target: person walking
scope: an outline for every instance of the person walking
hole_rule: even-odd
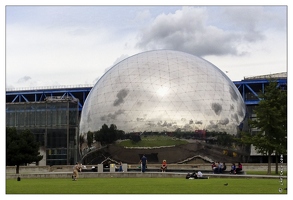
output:
[[[76,181],[78,177],[78,172],[82,171],[81,170],[81,167],[79,163],[77,161],[76,163],[73,167],[73,173],[72,177],[73,181]]]
[[[140,161],[141,167],[142,172],[145,172],[146,171],[147,163],[147,159],[145,155],[143,155]]]

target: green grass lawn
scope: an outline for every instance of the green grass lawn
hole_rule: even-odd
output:
[[[283,180],[283,186],[280,185],[279,179],[260,179],[252,178],[248,179],[244,178],[221,178],[199,179],[190,180],[183,178],[86,178],[77,180],[78,181],[73,181],[70,179],[22,179],[19,181],[12,179],[6,180],[6,194],[283,194],[287,194],[287,190],[283,190],[283,192],[279,193],[279,188],[287,188],[287,180]],[[223,185],[227,183],[229,184],[227,186]]]
[[[247,175],[268,175],[267,172],[268,171],[245,171]],[[276,173],[275,175],[275,171],[272,171],[270,175],[280,176],[280,170],[277,175]],[[287,176],[287,171],[283,171],[282,177],[283,176]]]

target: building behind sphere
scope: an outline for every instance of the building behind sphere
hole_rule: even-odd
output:
[[[29,102],[20,102],[6,103],[6,127],[15,127],[18,131],[29,130],[34,134],[35,138],[40,145],[40,155],[43,155],[43,159],[37,164],[41,166],[52,165],[62,165],[73,164],[78,158],[78,145],[77,141],[79,121],[79,113],[78,108],[79,100],[75,98],[56,96],[41,97],[39,96],[32,96],[36,99],[41,98],[41,101]],[[23,95],[22,97],[27,100]]]
[[[74,86],[57,86],[24,88],[6,88],[6,127],[14,127],[19,131],[26,129],[31,130],[37,140],[41,145],[40,152],[44,157],[37,165],[43,166],[50,165],[57,165],[72,164],[81,159],[77,151],[81,149],[79,141],[79,123],[82,109],[84,106],[86,99],[94,85],[76,85]],[[222,157],[224,151],[218,151],[217,155],[214,148],[211,149],[212,153],[207,152],[208,148],[198,151],[193,148],[200,148],[198,145],[192,145],[195,143],[190,143],[183,148],[179,147],[169,148],[154,148],[140,151],[126,148],[118,149],[120,145],[109,145],[109,148],[103,148],[97,151],[92,151],[81,158],[94,164],[102,163],[92,159],[100,155],[102,162],[109,155],[112,159],[121,160],[126,163],[137,162],[141,153],[148,155],[148,161],[166,159],[170,162],[175,158],[185,162],[187,159],[190,164],[194,163],[193,156],[198,155],[213,156],[215,161],[221,158],[222,161],[232,155],[228,151],[228,156]],[[247,119],[253,120],[257,117],[254,111],[261,100],[259,95],[264,92],[271,78],[276,80],[281,90],[287,91],[287,72],[249,77],[247,77],[242,80],[232,82],[242,96],[246,106],[245,120],[239,125],[239,130],[249,129],[252,135],[259,130],[250,128],[247,123]],[[267,156],[257,153],[252,145],[247,152],[237,152],[239,156],[246,157],[246,153],[249,153],[249,157],[243,162],[268,162]],[[284,163],[287,163],[287,155],[284,155]],[[185,152],[189,147],[193,147],[190,151]],[[205,131],[196,131],[196,135]],[[91,149],[98,145],[95,142]],[[88,146],[86,142],[82,146],[84,147]],[[274,156],[272,162],[276,162]],[[229,150],[234,152],[234,148]],[[179,162],[174,160],[174,163]]]
[[[80,121],[80,135],[86,139],[86,133],[100,130],[103,124],[115,124],[119,130],[123,130],[127,133],[136,132],[171,132],[179,130],[184,131],[206,130],[210,131],[225,132],[232,134],[236,134],[237,128],[244,118],[246,109],[241,95],[231,80],[220,70],[216,66],[205,60],[196,56],[182,52],[167,50],[157,50],[140,53],[130,57],[120,62],[107,71],[92,88],[84,104]]]

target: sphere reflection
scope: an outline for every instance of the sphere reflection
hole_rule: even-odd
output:
[[[119,130],[123,130],[127,133],[132,132],[155,132],[169,132],[178,130],[185,131],[206,130],[211,131],[226,132],[230,134],[235,134],[237,127],[245,117],[245,105],[241,96],[238,90],[230,79],[220,70],[216,66],[201,58],[182,52],[167,50],[157,50],[142,53],[132,56],[120,62],[107,71],[99,80],[92,89],[86,100],[82,112],[80,124],[80,134],[83,135],[89,131],[95,131],[100,130],[103,124],[115,124]]]

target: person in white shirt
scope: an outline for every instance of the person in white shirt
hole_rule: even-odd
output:
[[[198,171],[196,174],[197,177],[199,178],[203,177],[203,175],[201,171]]]
[[[198,171],[196,174],[195,170],[192,174],[188,173],[186,176],[186,179],[209,179],[209,177],[204,177],[201,171]]]
[[[222,169],[223,165],[221,162],[218,162],[218,173],[222,173]]]

